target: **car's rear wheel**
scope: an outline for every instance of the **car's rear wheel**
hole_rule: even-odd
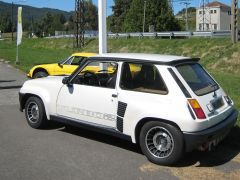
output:
[[[25,114],[28,124],[33,128],[38,129],[42,128],[46,125],[47,121],[44,105],[41,99],[37,97],[33,96],[29,98],[28,99],[25,105]]]
[[[40,71],[36,72],[33,76],[33,79],[37,78],[41,78],[49,76],[48,75],[48,73],[44,71]]]
[[[147,123],[142,127],[140,134],[140,138],[139,140],[142,151],[150,161],[156,164],[163,165],[170,165],[175,163],[181,158],[183,151],[183,137],[181,132],[175,127],[169,124],[164,123],[156,121],[152,121]]]

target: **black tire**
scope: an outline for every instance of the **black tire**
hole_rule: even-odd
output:
[[[41,99],[37,97],[33,96],[29,98],[28,99],[25,105],[25,115],[28,123],[32,128],[39,129],[43,128],[47,124],[47,120],[45,110],[44,105]]]
[[[36,72],[33,76],[33,79],[47,77],[48,75],[48,73],[44,71],[40,71]]]
[[[173,126],[172,125],[156,121],[150,121],[145,124],[142,128],[140,134],[139,140],[142,151],[149,161],[159,165],[171,165],[177,162],[181,157],[183,153],[183,149],[184,145],[183,140],[183,136],[180,130]]]

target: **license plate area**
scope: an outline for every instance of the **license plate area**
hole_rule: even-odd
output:
[[[220,98],[215,99],[210,102],[214,109],[218,109],[224,105],[224,103],[222,97],[218,97]]]

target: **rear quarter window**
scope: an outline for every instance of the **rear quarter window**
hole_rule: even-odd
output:
[[[124,63],[121,77],[120,86],[122,89],[127,90],[142,92],[148,93],[161,94],[166,95],[168,92],[167,88],[160,74],[158,69],[154,66],[156,65],[148,64],[127,63]]]
[[[217,84],[209,75],[203,68],[200,64],[196,63],[192,64],[188,64],[180,65],[176,67],[178,71],[187,83],[192,90],[193,90],[195,94],[199,96],[207,94],[216,90],[220,88],[218,86]]]

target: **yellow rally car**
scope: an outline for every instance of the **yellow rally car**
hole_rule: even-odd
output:
[[[50,64],[45,64],[37,65],[32,68],[31,69],[27,75],[30,78],[38,78],[45,77],[49,75],[70,75],[78,66],[80,62],[81,61],[85,58],[86,58],[97,55],[94,53],[75,53],[68,57],[67,59],[63,60],[58,63]]]

